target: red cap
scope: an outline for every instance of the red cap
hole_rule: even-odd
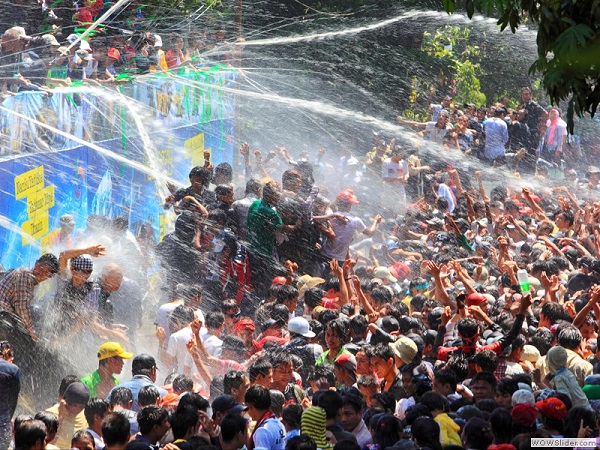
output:
[[[341,201],[346,202],[352,204],[359,204],[359,200],[357,198],[354,194],[352,190],[348,189],[345,190],[340,192],[336,197],[336,201]]]
[[[80,8],[74,16],[73,20],[77,22],[93,22],[92,15],[88,10],[84,8]]]
[[[284,285],[287,284],[287,280],[285,277],[281,276],[277,276],[272,280],[272,284]]]
[[[467,298],[466,305],[469,306],[478,306],[488,301],[484,294],[478,293],[471,293]]]
[[[525,215],[533,215],[533,210],[532,208],[528,206],[525,206],[519,209],[519,213]]]
[[[528,403],[524,404],[518,404],[514,406],[511,410],[511,417],[513,421],[517,424],[521,426],[528,427],[532,427],[535,425],[538,414],[537,409]]]
[[[120,52],[115,48],[110,48],[107,53],[107,56],[117,60],[120,60]]]
[[[246,318],[240,320],[236,323],[234,327],[234,331],[236,334],[244,330],[255,331],[255,325],[253,320],[251,319]]]
[[[402,279],[406,278],[410,275],[411,271],[410,269],[405,263],[401,262],[396,262],[395,264],[389,267],[388,268],[388,269],[392,275],[393,276],[397,279]]]
[[[545,416],[553,420],[564,420],[567,414],[567,409],[564,403],[559,399],[555,397],[550,397],[543,400],[539,401],[535,403],[535,407],[541,411]]]

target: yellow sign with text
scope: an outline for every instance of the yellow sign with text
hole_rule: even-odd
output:
[[[199,166],[204,166],[205,137],[203,132],[189,139],[184,142],[184,146],[192,160],[192,167]],[[210,153],[212,151],[209,149],[205,149]]]
[[[30,235],[36,240],[48,233],[49,229],[49,216],[47,211],[46,211],[22,223],[22,230],[26,233]],[[22,239],[22,245],[24,246],[29,244],[28,240],[24,236]]]
[[[55,205],[55,194],[54,185],[50,185],[42,189],[29,195],[27,198],[28,217],[33,217],[42,212],[46,211]]]
[[[40,166],[36,168],[15,177],[15,198],[20,199],[25,197],[36,191],[42,189],[44,185],[44,166]]]

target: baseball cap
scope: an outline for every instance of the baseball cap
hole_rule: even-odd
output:
[[[484,294],[478,293],[472,293],[467,297],[466,304],[468,306],[477,306],[487,302],[487,298]]]
[[[535,407],[543,414],[550,419],[555,420],[564,420],[567,414],[567,410],[565,404],[559,399],[555,397],[549,397],[545,399],[535,403]]]
[[[352,190],[346,189],[337,194],[336,199],[336,201],[340,201],[345,202],[352,204],[358,204],[360,203],[356,196],[354,194]]]
[[[288,331],[291,333],[297,334],[307,338],[312,338],[316,336],[316,334],[310,330],[310,326],[308,321],[302,317],[295,317],[288,321]]]
[[[398,281],[391,273],[389,269],[386,267],[381,266],[376,268],[373,272],[373,276],[376,278],[384,279],[392,283],[394,283]]]
[[[353,354],[344,353],[336,358],[335,363],[339,365],[343,368],[350,371],[354,372],[356,370],[357,364],[356,359]]]
[[[528,427],[532,427],[535,425],[538,414],[538,412],[535,407],[528,403],[519,403],[514,406],[511,410],[511,417],[513,422],[521,426]]]
[[[109,358],[118,356],[124,359],[129,359],[133,358],[134,354],[130,352],[125,351],[119,343],[115,342],[104,342],[98,349],[97,355],[99,360],[104,360]]]
[[[272,284],[283,285],[284,285],[287,283],[287,279],[285,277],[281,276],[277,276],[272,280]]]
[[[213,415],[219,412],[228,412],[238,414],[248,409],[248,407],[244,405],[240,405],[233,396],[225,394],[216,397],[213,401],[211,406],[213,411]]]
[[[55,36],[51,34],[46,34],[41,37],[44,42],[45,45],[48,46],[60,46],[60,45]]]
[[[109,48],[107,52],[107,56],[114,59],[119,60],[120,60],[120,52],[115,48]]]
[[[533,394],[531,391],[524,389],[519,389],[513,393],[511,402],[512,402],[513,407],[520,404],[528,404],[533,407],[535,404],[535,399]]]
[[[162,39],[159,35],[155,34],[154,37],[154,47],[162,47],[163,45]]]
[[[90,392],[88,388],[81,381],[77,381],[70,384],[65,391],[63,397],[68,405],[72,405],[76,404],[81,405],[86,405],[90,397]]]
[[[396,278],[397,279],[401,279],[406,278],[410,275],[411,271],[409,266],[408,265],[404,263],[399,261],[400,262],[397,262],[393,265],[389,267],[388,268],[392,276]]]
[[[416,344],[410,339],[404,336],[400,336],[395,342],[389,344],[390,347],[399,358],[406,364],[411,363],[418,351]]]
[[[85,255],[80,255],[75,257],[70,260],[70,267],[75,270],[82,271],[93,271],[93,261],[91,256],[87,254],[83,254]]]

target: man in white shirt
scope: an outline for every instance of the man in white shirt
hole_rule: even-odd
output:
[[[209,312],[206,316],[206,325],[207,333],[201,337],[204,345],[204,346],[209,354],[217,358],[221,358],[223,341],[220,339],[225,326],[225,318],[222,312]]]
[[[403,158],[402,149],[397,145],[392,151],[390,157],[385,159],[382,163],[383,197],[383,204],[393,210],[398,208],[404,209],[406,202],[406,195],[405,186],[408,182],[409,174],[407,161]],[[397,213],[402,211],[393,211]]]

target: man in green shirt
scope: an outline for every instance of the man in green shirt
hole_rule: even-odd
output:
[[[273,277],[274,267],[276,260],[274,249],[276,232],[289,228],[291,226],[285,226],[275,208],[280,200],[281,194],[279,187],[273,181],[264,186],[262,199],[256,200],[249,207],[247,223],[248,251],[252,280],[256,295],[261,299],[265,299]]]
[[[120,374],[124,364],[123,360],[132,358],[134,353],[126,352],[118,342],[106,342],[100,346],[98,350],[99,368],[94,372],[83,377],[80,381],[87,386],[90,392],[90,398],[106,398],[113,387],[119,384],[115,375]]]

